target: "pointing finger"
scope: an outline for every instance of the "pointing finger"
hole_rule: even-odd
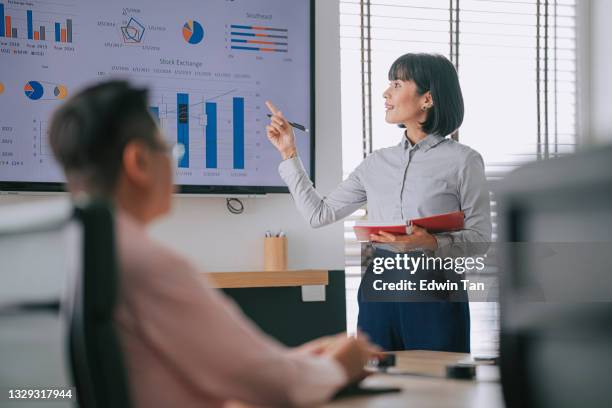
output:
[[[277,114],[279,112],[275,105],[270,102],[271,101],[266,101],[265,103],[268,108],[273,114]]]

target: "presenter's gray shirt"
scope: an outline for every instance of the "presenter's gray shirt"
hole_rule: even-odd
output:
[[[346,217],[367,203],[368,220],[383,222],[404,222],[412,219],[462,210],[465,216],[464,229],[456,232],[435,234],[440,248],[447,245],[491,242],[490,202],[485,176],[483,159],[478,152],[453,140],[433,135],[429,135],[413,146],[405,136],[398,145],[378,150],[369,155],[359,166],[326,197],[315,190],[299,158],[284,160],[279,166],[280,175],[288,187],[302,216],[314,227],[324,226]]]

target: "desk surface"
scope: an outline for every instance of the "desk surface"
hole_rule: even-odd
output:
[[[364,382],[364,386],[389,386],[402,388],[402,392],[377,395],[346,398],[324,405],[330,408],[353,407],[420,407],[495,408],[504,406],[497,367],[486,364],[477,365],[477,380],[455,380],[445,378],[445,368],[447,364],[451,364],[470,359],[470,354],[426,351],[404,351],[396,353],[396,366],[393,371],[398,374],[387,374],[377,373],[367,378]],[[399,374],[400,372],[409,373],[413,374]]]
[[[327,270],[291,270],[287,271],[267,271],[245,272],[214,272],[206,274],[212,283],[219,288],[244,288],[267,287],[286,287],[316,285],[328,285],[329,279]]]

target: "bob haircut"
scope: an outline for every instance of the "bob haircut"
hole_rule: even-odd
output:
[[[452,133],[459,128],[462,123],[464,115],[464,102],[456,70],[450,61],[442,55],[421,53],[408,53],[398,58],[390,68],[388,76],[390,81],[396,80],[413,81],[416,85],[418,94],[422,95],[429,91],[432,97],[433,107],[428,112],[426,120],[421,123],[422,130],[428,134],[433,134],[444,137]]]

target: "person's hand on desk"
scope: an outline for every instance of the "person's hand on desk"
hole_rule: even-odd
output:
[[[315,339],[294,348],[294,351],[298,353],[320,355],[334,343],[341,336],[347,337],[343,333],[333,336],[326,336]]]
[[[266,101],[266,105],[272,114],[270,124],[266,126],[267,136],[270,141],[277,149],[281,154],[283,160],[293,157],[297,154],[293,129],[280,111],[270,102]]]
[[[320,338],[304,344],[296,348],[296,351],[309,353],[331,357],[339,363],[344,369],[347,375],[348,383],[354,383],[359,381],[366,377],[369,373],[364,369],[368,361],[383,356],[382,350],[377,346],[369,342],[367,336],[361,333],[359,337],[348,337],[343,333],[333,336],[329,336]]]
[[[428,233],[427,230],[416,225],[412,225],[412,233],[407,235],[396,235],[382,231],[377,234],[371,234],[370,238],[372,242],[388,243],[399,244],[406,249],[421,248],[435,251],[438,247],[437,240],[434,236]]]
[[[322,355],[326,355],[336,360],[344,369],[347,375],[349,384],[355,383],[360,381],[370,374],[365,369],[367,362],[372,359],[377,357],[381,351],[378,347],[372,344],[362,336],[358,337],[343,337],[332,343],[323,351]]]

